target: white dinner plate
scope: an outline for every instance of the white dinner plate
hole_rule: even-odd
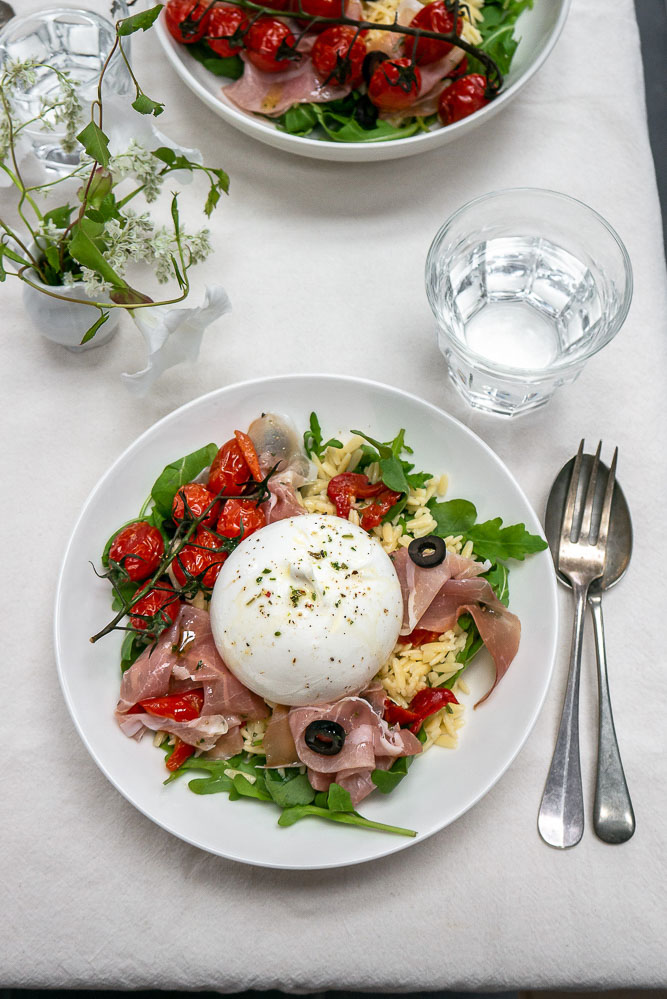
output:
[[[223,87],[231,81],[214,75],[187,53],[188,46],[178,43],[167,31],[162,14],[156,26],[158,37],[166,55],[180,77],[197,96],[224,120],[241,131],[267,144],[301,156],[340,162],[373,162],[405,157],[439,147],[465,134],[490,119],[506,106],[542,65],[555,45],[565,23],[571,0],[534,0],[533,7],[524,11],[516,22],[515,35],[520,40],[500,95],[488,105],[466,118],[449,126],[397,140],[363,143],[347,143],[293,135],[279,130],[269,119],[241,110],[223,95]]]
[[[95,577],[90,562],[98,564],[103,545],[115,529],[138,513],[152,484],[166,464],[210,442],[222,443],[264,411],[286,412],[300,429],[306,427],[310,411],[317,410],[325,436],[339,436],[354,428],[388,441],[404,426],[417,469],[449,474],[449,498],[467,498],[476,504],[480,521],[500,516],[506,524],[524,521],[531,532],[543,534],[540,523],[514,477],[483,441],[451,416],[407,393],[366,380],[329,375],[288,375],[241,383],[212,392],[174,411],[140,436],[113,464],[87,499],[70,539],[58,584],[55,613],[55,646],[61,686],[76,728],[96,763],[117,789],[146,816],[176,836],[209,852],[243,862],[277,868],[314,869],[358,863],[399,851],[441,830],[477,802],[499,779],[521,749],[539,714],[551,677],[557,638],[556,581],[548,549],[510,567],[510,608],[521,618],[522,632],[519,654],[495,691],[476,711],[472,707],[492,682],[493,667],[484,649],[465,673],[471,692],[458,750],[435,747],[415,762],[405,780],[388,796],[374,792],[358,809],[369,819],[417,830],[415,840],[308,818],[287,829],[277,826],[278,808],[249,799],[230,802],[225,794],[198,796],[189,790],[185,778],[165,787],[164,756],[147,736],[140,744],[123,735],[112,716],[119,692],[119,652],[123,633],[115,632],[93,645],[88,641],[111,617],[109,583]]]

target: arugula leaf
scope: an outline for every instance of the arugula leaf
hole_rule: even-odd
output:
[[[306,775],[291,768],[286,770],[284,779],[276,770],[270,769],[265,770],[265,781],[267,790],[275,803],[282,808],[313,803],[316,793],[310,784]]]
[[[472,502],[461,499],[457,499],[439,503],[434,497],[426,504],[437,523],[435,533],[443,538],[465,534],[471,529],[477,519],[477,510]]]
[[[304,447],[307,454],[314,455],[321,461],[328,447],[342,448],[343,444],[339,440],[332,438],[325,442],[322,441],[322,433],[320,424],[316,412],[310,413],[309,428],[303,435]]]
[[[329,786],[327,801],[327,806],[331,811],[338,812],[354,812],[354,808],[351,798],[350,793],[335,782]]]
[[[130,580],[124,580],[115,584],[112,600],[112,610],[117,612],[129,603],[140,585],[144,586],[144,583],[139,584]]]
[[[515,23],[523,11],[533,6],[533,0],[486,0],[482,13],[482,19],[476,24],[482,36],[480,48],[490,56],[504,75],[508,73],[519,41],[514,35]],[[468,71],[472,73],[484,72],[480,62],[469,56]]]
[[[406,475],[414,466],[400,459],[400,455],[404,450],[411,453],[411,449],[406,446],[404,440],[405,430],[401,429],[397,435],[392,441],[384,443],[377,440],[358,430],[354,430],[350,432],[361,437],[377,449],[376,453],[379,460],[381,480],[389,488],[399,493],[408,493],[410,488]]]
[[[121,647],[121,673],[124,673],[136,660],[147,647],[147,641],[145,637],[135,632],[127,632]]]
[[[187,48],[190,55],[214,75],[237,79],[243,74],[244,65],[239,55],[224,57],[219,56],[203,42],[198,42],[193,44],[189,44]]]
[[[319,125],[329,138],[335,141],[363,143],[387,141],[407,137],[426,129],[419,118],[408,118],[403,125],[398,127],[380,119],[370,128],[366,128],[351,114],[342,114],[334,113],[327,104],[312,104],[312,108]]]
[[[279,129],[294,135],[305,136],[311,133],[318,122],[318,118],[311,104],[298,104],[292,106],[277,119],[276,123]]]
[[[469,527],[466,531],[466,537],[473,542],[474,551],[479,557],[494,560],[511,558],[522,561],[526,555],[538,552],[548,548],[545,540],[539,536],[530,534],[523,523],[516,524],[503,528],[500,517]]]
[[[218,451],[218,445],[211,443],[167,465],[154,484],[151,490],[151,494],[158,512],[165,517],[170,517],[174,496],[179,488],[192,480],[211,464]]]
[[[279,826],[287,827],[308,816],[315,816],[331,821],[415,838],[417,831],[375,822],[364,818],[356,812],[346,812],[334,811],[314,805],[302,805],[284,809],[278,821]]]
[[[508,583],[509,571],[503,563],[497,562],[482,577],[487,579],[499,600],[507,607],[509,604],[509,585]]]
[[[371,776],[372,781],[381,793],[387,794],[394,790],[407,774],[409,768],[414,760],[414,756],[397,758],[388,770],[384,770],[376,769],[372,771]]]

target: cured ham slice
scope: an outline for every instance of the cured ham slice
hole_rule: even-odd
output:
[[[211,749],[218,739],[246,720],[255,720],[267,717],[269,712],[263,699],[246,688],[227,668],[216,649],[211,632],[209,613],[184,603],[174,624],[163,632],[153,647],[147,649],[123,675],[116,715],[122,730],[130,737],[140,738],[145,728],[167,731],[202,749]],[[127,714],[139,701],[199,688],[204,690],[204,701],[200,717],[193,722],[175,722],[145,713]]]
[[[521,627],[519,619],[500,602],[487,580],[480,578],[480,574],[488,570],[489,562],[481,563],[449,553],[441,565],[426,569],[416,566],[409,557],[406,549],[401,549],[393,559],[402,590],[404,602],[404,620],[401,634],[408,634],[416,627],[441,633],[452,628],[463,613],[470,613],[494,662],[496,672],[493,685],[477,704],[482,703],[503,677],[517,653],[520,641]]]
[[[346,697],[330,704],[313,707],[291,708],[289,715],[289,722],[299,760],[308,767],[308,779],[315,790],[326,790],[334,780],[349,791],[355,806],[374,788],[370,775],[375,768],[387,769],[399,757],[415,755],[422,751],[421,742],[409,731],[390,727],[365,699],[360,697]],[[305,732],[309,725],[316,720],[333,721],[342,726],[347,735],[341,751],[333,756],[321,755],[306,745]]]
[[[284,417],[270,413],[263,415],[252,423],[249,429],[249,434],[256,450],[261,471],[265,475],[275,468],[275,472],[269,481],[270,498],[264,507],[267,524],[306,512],[297,495],[297,489],[309,479],[311,474],[311,464],[301,449],[299,438],[291,422]]]
[[[282,705],[276,705],[274,709],[263,739],[263,746],[266,757],[266,764],[268,768],[298,764],[299,761],[289,722],[289,707]]]
[[[303,49],[302,42],[297,48],[304,53],[300,63],[291,63],[289,68],[278,73],[267,73],[257,68],[242,54],[244,69],[242,76],[232,83],[222,88],[225,96],[243,110],[273,117],[278,117],[294,104],[303,103],[321,103],[339,99],[346,96],[351,90],[351,86],[332,83],[325,84],[316,73],[311,60]]]

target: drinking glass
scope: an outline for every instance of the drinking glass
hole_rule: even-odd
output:
[[[34,84],[17,91],[13,101],[13,111],[21,123],[30,121],[39,115],[44,101],[49,101],[57,97],[60,87],[57,75],[49,66],[70,74],[82,107],[82,128],[88,115],[90,103],[97,95],[99,75],[115,41],[114,22],[94,11],[81,8],[54,7],[26,15],[13,17],[0,32],[0,70],[6,62],[32,59],[43,65],[37,66]],[[54,120],[53,111],[46,114],[48,129],[39,120],[28,126],[20,133],[31,142],[34,153],[49,170],[64,174],[71,171],[79,163],[79,151],[66,152],[61,144],[65,134],[64,125]],[[125,95],[131,92],[131,79],[120,53],[116,51],[106,72],[103,85],[103,96],[111,94]],[[125,0],[114,0],[111,13],[118,19],[129,15]],[[128,37],[123,42],[125,52],[129,55]]]
[[[610,225],[590,207],[566,195],[546,190],[522,188],[491,193],[470,202],[454,213],[438,232],[430,248],[426,264],[426,289],[429,302],[438,324],[438,344],[447,361],[450,379],[471,406],[503,416],[515,416],[545,405],[557,387],[575,381],[588,358],[608,344],[625,321],[632,295],[632,271],[626,248]]]

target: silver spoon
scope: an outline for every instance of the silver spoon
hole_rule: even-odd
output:
[[[598,837],[607,842],[616,844],[627,841],[635,832],[635,818],[621,760],[613,719],[609,690],[601,597],[604,591],[615,584],[626,571],[632,552],[633,534],[629,509],[620,485],[616,482],[614,487],[605,565],[603,576],[592,582],[589,588],[588,601],[593,617],[598,670],[599,710],[598,757],[594,813],[594,828]],[[556,565],[562,513],[574,462],[574,457],[561,469],[552,486],[545,513],[545,531]],[[592,455],[583,455],[584,470],[588,471],[593,459]],[[559,580],[570,588],[570,583],[564,575],[557,573]],[[608,471],[601,461],[600,471]],[[597,506],[599,516],[601,499]]]

